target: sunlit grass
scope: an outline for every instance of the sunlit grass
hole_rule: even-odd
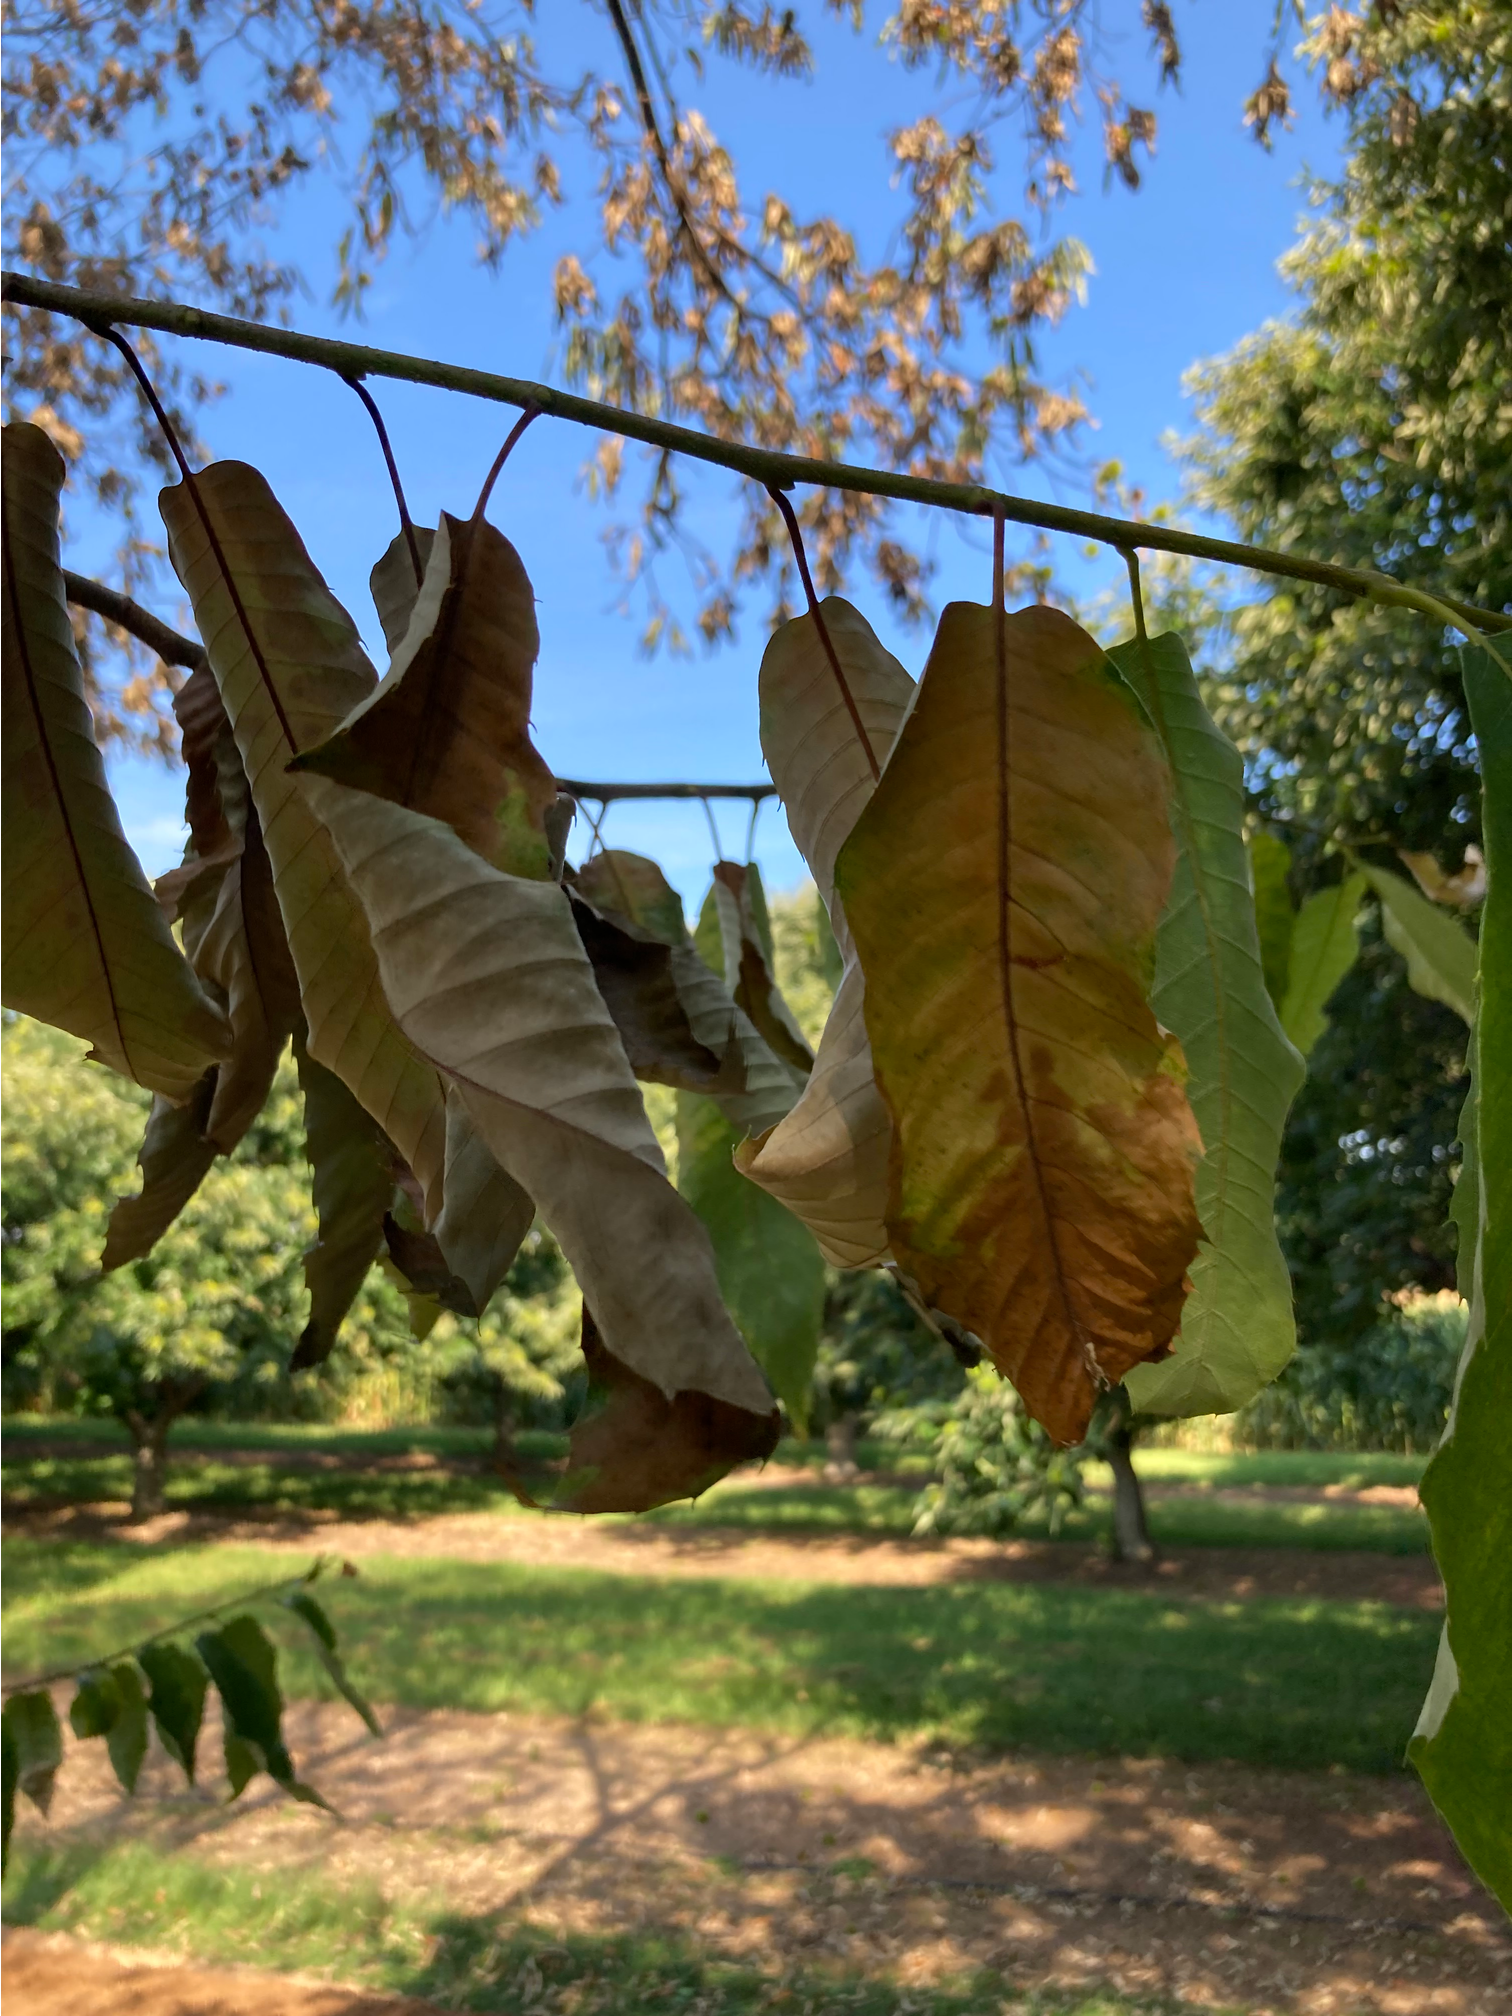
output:
[[[863,1588],[735,1580],[669,1580],[438,1560],[372,1559],[357,1580],[332,1585],[329,1599],[355,1674],[375,1700],[417,1707],[609,1715],[889,1740],[924,1736],[954,1748],[1135,1754],[1384,1771],[1397,1769],[1432,1667],[1438,1624],[1432,1615],[1377,1604],[1310,1601],[1183,1602],[1125,1589],[963,1582],[924,1588]],[[173,1617],[290,1572],[290,1556],[226,1546],[157,1550],[16,1540],[5,1547],[5,1658],[10,1673],[98,1658]],[[291,1632],[287,1680],[295,1695],[328,1696],[329,1685]]]

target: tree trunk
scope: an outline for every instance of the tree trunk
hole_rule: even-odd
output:
[[[130,1516],[133,1524],[161,1514],[166,1507],[165,1490],[167,1457],[166,1444],[171,1418],[160,1416],[150,1421],[145,1420],[138,1414],[132,1414],[127,1421],[134,1443],[134,1474]]]
[[[1148,1564],[1155,1559],[1156,1550],[1149,1531],[1140,1483],[1132,1462],[1132,1451],[1135,1435],[1127,1405],[1123,1402],[1109,1427],[1106,1437],[1107,1456],[1114,1476],[1113,1531],[1113,1549],[1115,1560]]]
[[[497,1466],[508,1464],[513,1454],[513,1438],[517,1423],[513,1392],[501,1377],[496,1382],[494,1405],[494,1429],[493,1464]]]
[[[831,1482],[848,1482],[859,1474],[855,1453],[857,1438],[857,1419],[853,1414],[845,1413],[833,1418],[826,1429],[826,1460],[823,1471],[824,1480]]]

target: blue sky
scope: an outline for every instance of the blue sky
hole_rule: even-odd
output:
[[[1190,423],[1180,379],[1194,360],[1221,352],[1291,303],[1275,268],[1305,207],[1301,175],[1335,171],[1343,131],[1301,87],[1298,124],[1267,157],[1241,128],[1240,106],[1262,71],[1270,6],[1205,0],[1179,12],[1187,59],[1181,93],[1161,92],[1159,148],[1139,193],[1104,186],[1096,121],[1086,129],[1077,172],[1083,189],[1060,220],[1093,254],[1088,296],[1040,346],[1052,382],[1076,381],[1099,423],[1084,445],[1089,461],[1119,460],[1152,502],[1176,495],[1180,476],[1161,442]],[[542,642],[533,709],[537,743],[559,774],[624,779],[748,780],[762,776],[754,680],[765,633],[754,601],[737,644],[689,659],[638,655],[639,618],[617,612],[621,591],[600,539],[606,515],[582,493],[580,469],[593,440],[580,429],[541,420],[524,436],[496,490],[490,515],[519,547],[536,587]],[[365,586],[368,571],[395,531],[392,501],[369,427],[354,396],[325,374],[270,359],[194,346],[196,368],[213,368],[229,390],[201,427],[215,454],[258,462],[375,651],[381,642]],[[884,251],[897,207],[885,177],[884,133],[921,110],[927,87],[825,16],[811,85],[680,90],[704,112],[739,164],[749,201],[774,180],[814,211],[832,208],[874,254]],[[558,254],[585,242],[570,206],[490,274],[477,267],[467,226],[434,219],[417,242],[400,241],[371,290],[361,340],[560,383],[547,280]],[[511,416],[502,409],[434,391],[376,383],[416,517],[434,523],[438,508],[466,511]],[[654,854],[693,906],[706,885],[712,843],[698,805],[616,806],[605,826],[606,841]],[[128,832],[152,875],[179,858],[182,779],[159,765],[115,758],[110,768]],[[324,303],[341,215],[331,195],[303,196],[271,244],[310,273],[313,296],[293,305],[293,322],[318,333],[350,332]],[[986,598],[989,572],[982,529],[909,525],[929,541],[940,568],[931,590],[936,601]],[[771,887],[791,886],[804,872],[777,807],[765,809],[754,848]],[[733,515],[732,479],[701,471],[690,480],[700,531],[713,545]],[[1062,540],[1053,555],[1061,577],[1083,595],[1114,579],[1121,566]],[[899,630],[857,584],[856,599],[910,670],[922,668],[928,636]],[[1085,502],[1074,481],[1037,468],[995,474],[1022,494]],[[84,524],[72,565],[105,564],[103,528]],[[727,852],[744,851],[745,808],[716,808]],[[1018,190],[1018,164],[1005,144],[1000,175],[1005,201]]]

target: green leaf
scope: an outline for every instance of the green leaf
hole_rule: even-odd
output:
[[[1483,823],[1488,885],[1480,939],[1479,1005],[1469,1123],[1462,1126],[1470,1184],[1466,1200],[1456,1194],[1457,1211],[1473,1201],[1476,1222],[1468,1331],[1446,1433],[1420,1487],[1446,1592],[1445,1624],[1433,1681],[1408,1752],[1468,1862],[1509,1911],[1512,1906],[1512,1715],[1512,1575],[1512,1443],[1507,1434],[1512,1415],[1512,684],[1486,651],[1464,652],[1464,684],[1482,765]]]
[[[146,1704],[166,1753],[184,1770],[188,1782],[194,1783],[197,1740],[203,1717],[208,1678],[202,1662],[186,1648],[170,1642],[158,1642],[140,1648],[136,1658],[152,1689]]]
[[[17,1786],[45,1816],[50,1806],[56,1774],[62,1760],[62,1733],[50,1694],[44,1688],[12,1695],[4,1704],[3,1721],[15,1745]]]
[[[1306,1059],[1327,1025],[1326,1004],[1353,965],[1358,951],[1358,912],[1365,888],[1364,876],[1354,872],[1336,885],[1316,892],[1303,903],[1296,917],[1292,932],[1287,991],[1280,1017],[1285,1034]]]
[[[83,1741],[106,1736],[120,1715],[122,1705],[120,1693],[113,1674],[99,1667],[86,1670],[77,1677],[75,1697],[69,1708],[69,1720],[75,1736]]]
[[[118,1780],[128,1794],[134,1793],[148,1746],[147,1704],[139,1674],[133,1661],[123,1660],[111,1668],[110,1677],[116,1691],[119,1711],[106,1734],[107,1749]]]
[[[1476,942],[1450,912],[1428,900],[1412,883],[1390,871],[1364,864],[1361,872],[1381,903],[1383,931],[1389,944],[1406,960],[1409,982],[1415,991],[1452,1009],[1468,1026],[1474,1022]]]
[[[1171,1357],[1131,1368],[1124,1381],[1137,1410],[1171,1416],[1228,1411],[1241,1406],[1280,1372],[1296,1348],[1291,1283],[1274,1227],[1275,1175],[1287,1110],[1305,1075],[1304,1062],[1283,1034],[1264,975],[1243,836],[1244,787],[1242,758],[1209,716],[1181,639],[1168,633],[1142,647],[1136,639],[1109,654],[1144,702],[1165,748],[1172,775],[1172,825],[1179,849],[1176,870],[1157,934],[1152,1009],[1181,1040],[1188,1070],[1187,1092],[1205,1148],[1196,1176],[1196,1203],[1205,1236],[1190,1269],[1191,1285]]]
[[[720,1293],[746,1343],[785,1406],[798,1434],[806,1433],[810,1392],[824,1309],[824,1263],[812,1234],[791,1212],[737,1170],[731,1157],[742,1136],[706,1097],[680,1092],[677,1099],[678,1187],[702,1221],[712,1241]]]
[[[317,1656],[337,1689],[358,1714],[375,1737],[383,1735],[382,1728],[371,1706],[351,1681],[339,1653],[336,1633],[322,1605],[304,1587],[287,1592],[282,1600],[286,1607],[306,1623],[314,1639]]]
[[[1268,829],[1261,827],[1250,836],[1248,850],[1261,962],[1267,989],[1278,1012],[1286,999],[1294,915],[1289,887],[1290,849]]]
[[[196,1638],[196,1647],[220,1694],[226,1717],[226,1760],[234,1799],[248,1782],[247,1756],[295,1798],[322,1806],[326,1803],[313,1789],[299,1781],[281,1734],[283,1700],[277,1680],[277,1650],[255,1618],[245,1613]]]

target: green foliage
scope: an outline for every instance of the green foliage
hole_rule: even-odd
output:
[[[1171,891],[1159,925],[1151,1005],[1160,1023],[1180,1037],[1188,1071],[1187,1091],[1204,1150],[1196,1175],[1196,1205],[1204,1237],[1190,1268],[1190,1286],[1171,1354],[1161,1362],[1135,1365],[1125,1377],[1134,1409],[1163,1416],[1225,1411],[1245,1403],[1283,1367],[1296,1345],[1291,1286],[1274,1227],[1274,1176],[1286,1114],[1305,1072],[1302,1061],[1284,1035],[1266,984],[1243,837],[1243,764],[1208,714],[1181,639],[1169,634],[1122,644],[1109,654],[1144,703],[1165,748],[1172,775],[1172,824],[1179,852]]]
[[[709,1232],[713,1246],[720,1293],[744,1339],[800,1433],[806,1433],[810,1389],[825,1307],[825,1266],[812,1234],[785,1206],[737,1171],[731,1156],[741,1136],[710,1098],[682,1091],[677,1096],[677,1185]]]
[[[1315,890],[1301,906],[1292,925],[1287,964],[1287,985],[1280,1010],[1283,1029],[1304,1058],[1309,1058],[1328,1024],[1327,1007],[1358,956],[1359,910],[1365,887],[1364,877],[1357,873],[1344,876],[1339,882]]]
[[[916,1410],[912,1422],[914,1437],[931,1445],[935,1479],[922,1491],[915,1508],[914,1532],[921,1535],[980,1534],[1002,1538],[1014,1532],[1027,1516],[1044,1515],[1053,1535],[1067,1513],[1083,1502],[1082,1450],[1059,1448],[1044,1429],[1026,1413],[1013,1387],[986,1364],[968,1372],[961,1392],[950,1406]]]
[[[1277,1380],[1256,1396],[1238,1417],[1234,1429],[1245,1447],[1280,1450],[1321,1449],[1431,1453],[1443,1431],[1465,1332],[1465,1307],[1456,1294],[1446,1290],[1435,1296],[1414,1296],[1369,1327],[1360,1337],[1344,1345],[1317,1342],[1301,1349]]]
[[[885,1424],[887,1440],[906,1441],[912,1432],[906,1410],[932,1402],[947,1402],[959,1392],[963,1375],[957,1359],[911,1307],[888,1269],[829,1270],[823,1331],[814,1369],[812,1413],[818,1429],[847,1419],[856,1430]]]
[[[475,1322],[443,1315],[414,1357],[433,1373],[450,1419],[492,1422],[497,1453],[503,1453],[526,1420],[559,1428],[569,1383],[580,1368],[581,1294],[555,1239],[539,1221],[529,1231],[501,1287]]]
[[[1465,1348],[1444,1443],[1425,1472],[1421,1490],[1446,1591],[1446,1618],[1433,1680],[1409,1752],[1465,1856],[1507,1909],[1512,1910],[1512,1838],[1505,1821],[1512,1804],[1512,1729],[1506,1709],[1512,1690],[1512,1465],[1507,1431],[1512,1415],[1512,677],[1484,651],[1466,653],[1465,680],[1483,767],[1487,893],[1481,931],[1475,1071],[1470,1094],[1474,1120],[1463,1129],[1474,1145],[1473,1191],[1476,1225]]]
[[[1202,432],[1186,448],[1196,502],[1232,521],[1245,540],[1399,574],[1420,587],[1502,610],[1512,605],[1512,411],[1506,399],[1506,360],[1512,353],[1512,292],[1506,284],[1506,218],[1512,210],[1512,21],[1500,0],[1422,0],[1411,6],[1357,10],[1362,87],[1350,101],[1346,164],[1338,183],[1314,185],[1315,214],[1285,265],[1300,308],[1192,374]],[[1211,698],[1217,718],[1248,760],[1265,809],[1316,833],[1433,850],[1478,838],[1475,762],[1457,651],[1440,624],[1294,583],[1233,615]]]
[[[1415,1287],[1429,1293],[1453,1286],[1454,1233],[1446,1218],[1458,1160],[1454,1147],[1464,1095],[1465,1027],[1449,1010],[1411,990],[1402,962],[1382,940],[1377,919],[1369,916],[1362,928],[1359,958],[1334,993],[1329,1024],[1316,1044],[1283,1141],[1277,1200],[1278,1227],[1293,1279],[1299,1334],[1304,1346],[1348,1347],[1380,1318],[1390,1294]]]
[[[1468,1027],[1474,1022],[1476,942],[1453,914],[1428,899],[1414,885],[1395,873],[1367,865],[1362,872],[1381,905],[1382,929],[1387,942],[1406,961],[1410,986],[1427,999],[1439,1001],[1452,1010]]]

